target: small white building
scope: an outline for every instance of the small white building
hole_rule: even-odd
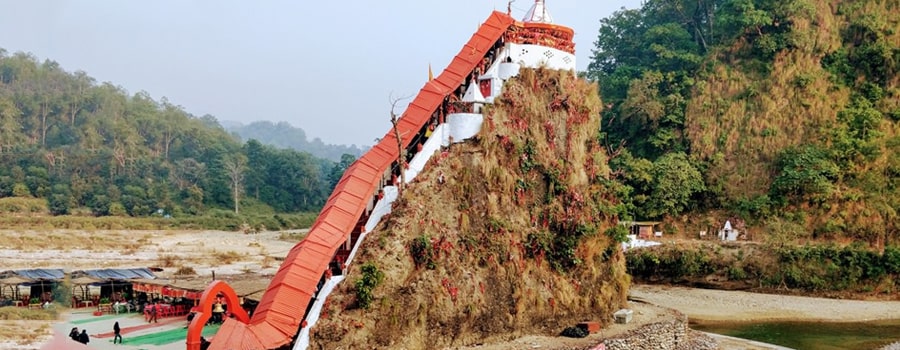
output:
[[[736,241],[740,231],[733,229],[729,219],[727,220],[723,228],[724,229],[719,230],[718,235],[719,239],[723,241]]]

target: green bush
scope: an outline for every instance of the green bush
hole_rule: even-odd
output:
[[[65,215],[69,213],[70,198],[66,195],[62,194],[52,194],[48,200],[48,209],[52,215]]]
[[[728,268],[728,278],[731,280],[743,280],[747,278],[747,274],[742,267],[738,266],[732,266]]]
[[[3,175],[5,176],[0,176],[0,198],[13,196],[13,188],[15,184],[15,180],[12,177]]]
[[[123,204],[119,202],[114,202],[109,205],[109,215],[116,216],[127,216],[128,214]]]
[[[34,213],[38,214],[47,212],[47,201],[42,199],[36,198],[6,197],[8,198],[0,198],[0,213]]]
[[[894,246],[886,247],[882,256],[882,263],[885,268],[886,273],[893,274],[895,275],[900,274],[900,247]]]
[[[362,265],[361,269],[362,277],[355,282],[357,301],[360,308],[368,309],[374,299],[373,291],[384,280],[384,273],[380,271],[375,264],[370,262]]]
[[[628,241],[628,233],[629,233],[628,229],[621,225],[615,225],[605,231],[606,235],[613,239],[617,243],[623,243]]]
[[[91,210],[92,214],[96,216],[103,216],[110,215],[111,207],[110,197],[101,194],[93,196],[89,203]]]
[[[808,290],[837,290],[859,289],[869,285],[878,285],[884,278],[897,279],[897,269],[900,265],[900,255],[894,247],[886,248],[884,254],[879,254],[861,245],[854,244],[844,247],[833,245],[801,246],[787,246],[779,250],[779,261],[782,269],[774,272],[775,280],[789,288],[798,288]]]
[[[434,250],[433,245],[430,239],[427,235],[423,235],[415,238],[409,245],[409,250],[414,262],[416,268],[425,267],[429,269],[433,269],[436,267]]]
[[[552,235],[548,232],[540,232],[536,233],[529,233],[526,239],[525,248],[527,257],[532,258],[543,257],[552,249]]]

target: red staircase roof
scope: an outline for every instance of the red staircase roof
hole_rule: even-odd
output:
[[[209,350],[256,349],[272,349],[290,343],[295,335],[320,278],[340,245],[346,241],[375,192],[383,174],[398,156],[397,142],[392,129],[378,143],[347,169],[310,230],[308,236],[291,250],[271,282],[248,325],[229,318],[218,331],[211,344]],[[449,65],[435,80],[427,82],[400,118],[397,125],[403,146],[407,147],[441,104],[446,96],[462,84],[469,74],[481,61],[486,53],[514,22],[513,18],[501,12],[493,12]]]

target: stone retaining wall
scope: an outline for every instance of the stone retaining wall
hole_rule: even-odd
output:
[[[709,350],[718,349],[718,345],[715,340],[703,334],[689,329],[687,316],[678,312],[676,317],[667,319],[659,322],[651,323],[623,334],[609,338],[603,341],[607,350],[625,350],[646,349],[669,350]]]

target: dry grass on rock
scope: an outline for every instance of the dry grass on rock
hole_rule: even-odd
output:
[[[615,243],[602,232],[613,225],[612,215],[603,211],[613,205],[601,182],[608,173],[605,156],[588,157],[602,152],[596,142],[600,104],[596,87],[576,78],[571,72],[523,70],[520,76],[506,84],[503,97],[485,113],[485,122],[477,140],[452,146],[447,158],[437,159],[408,187],[393,208],[393,212],[366,240],[345,282],[329,299],[321,320],[313,330],[313,340],[320,348],[413,348],[432,349],[511,339],[524,334],[557,334],[565,327],[584,320],[608,322],[610,314],[624,305],[628,282],[623,259]],[[359,266],[370,262],[385,274],[383,283],[374,289],[374,300],[369,310],[357,308],[355,281],[361,277]],[[439,185],[436,180],[439,173],[445,174],[446,182]]]

